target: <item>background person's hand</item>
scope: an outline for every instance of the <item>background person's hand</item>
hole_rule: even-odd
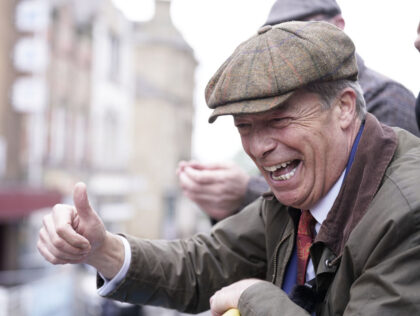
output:
[[[99,216],[92,208],[89,203],[86,187],[84,183],[79,183],[75,186],[73,194],[74,206],[61,204],[55,205],[51,213],[45,216],[43,220],[43,225],[40,230],[38,243],[37,247],[42,256],[48,261],[53,264],[80,263],[86,263],[92,265],[106,277],[112,278],[118,271],[124,259],[123,245],[121,241],[118,237],[107,232],[103,223]],[[103,257],[110,254],[111,248],[114,253],[113,260]]]
[[[180,184],[184,194],[193,201],[207,214],[213,219],[220,220],[229,216],[238,211],[244,198],[250,177],[246,172],[236,165],[228,163],[219,163],[207,164],[191,161],[183,161],[179,163],[177,173]]]
[[[415,46],[418,50],[420,53],[420,21],[417,29],[417,37],[414,44]]]
[[[263,281],[259,279],[245,279],[234,283],[217,291],[210,299],[210,304],[211,312],[212,316],[220,316],[228,310],[232,308],[237,308],[238,306],[239,299],[243,292],[249,287],[255,284]]]

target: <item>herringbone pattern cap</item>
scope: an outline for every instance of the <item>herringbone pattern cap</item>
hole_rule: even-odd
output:
[[[211,79],[206,87],[205,94],[207,105],[214,110],[209,119],[210,124],[220,115],[237,114],[247,114],[267,111],[280,105],[290,97],[296,89],[303,87],[309,83],[344,79],[357,80],[358,71],[355,56],[355,46],[349,37],[337,27],[325,22],[300,22],[294,21],[271,26],[263,26],[256,35],[239,45],[232,55],[226,60]]]

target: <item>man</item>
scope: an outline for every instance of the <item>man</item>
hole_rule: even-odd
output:
[[[418,314],[420,307],[418,263],[420,259],[420,140],[405,130],[380,124],[374,116],[366,113],[365,104],[357,78],[358,73],[353,42],[340,30],[326,22],[290,22],[260,29],[258,34],[241,44],[211,79],[206,89],[206,100],[213,112],[210,118],[211,123],[220,115],[233,115],[245,151],[251,157],[270,186],[272,192],[257,200],[239,213],[215,225],[211,233],[174,241],[153,241],[114,235],[106,231],[99,217],[89,205],[85,185],[77,184],[74,194],[75,206],[59,205],[44,220],[37,248],[47,260],[55,264],[83,262],[93,265],[102,277],[99,292],[111,298],[141,304],[154,304],[191,312],[206,310],[210,306],[213,315],[220,315],[229,308],[239,308],[241,315],[308,315],[315,312],[319,315],[399,315]]]
[[[185,195],[193,201],[214,220],[220,220],[236,212],[268,190],[268,185],[259,177],[249,177],[245,171],[232,164],[206,164],[195,162],[183,162],[179,164],[178,173],[180,184]],[[379,121],[391,126],[396,126],[406,129],[415,135],[420,136],[416,122],[414,110],[415,98],[413,94],[399,83],[388,78],[365,66],[363,61],[357,54],[357,60],[359,71],[359,82],[364,92],[367,107],[367,111],[375,115]],[[272,25],[293,20],[322,20],[334,24],[342,30],[345,26],[345,22],[341,14],[341,10],[335,0],[277,0],[272,6],[265,25]],[[417,108],[420,114],[420,104]]]

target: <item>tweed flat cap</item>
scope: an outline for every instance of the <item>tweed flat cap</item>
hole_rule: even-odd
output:
[[[257,113],[267,111],[280,105],[290,97],[296,89],[303,87],[310,83],[344,79],[357,80],[358,71],[355,56],[355,46],[349,37],[339,29],[331,24],[324,22],[300,22],[294,21],[261,28],[256,35],[239,45],[234,52],[222,65],[210,80],[205,91],[207,106],[214,110],[209,119],[210,124],[220,115]]]
[[[333,16],[341,13],[340,8],[335,0],[277,0],[273,5],[270,11],[265,25],[272,25],[276,24],[290,21],[295,20],[301,20],[308,17],[320,14],[324,14],[329,16]]]

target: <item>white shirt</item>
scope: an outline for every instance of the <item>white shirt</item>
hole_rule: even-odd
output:
[[[318,233],[322,223],[324,221],[333,205],[342,185],[344,178],[345,171],[344,170],[340,177],[330,190],[310,211],[312,215],[317,222],[315,226],[316,233]],[[131,262],[131,249],[128,242],[124,237],[120,236],[123,242],[124,246],[125,255],[124,262],[120,270],[115,277],[110,280],[108,280],[101,275],[104,280],[104,285],[97,290],[98,294],[102,296],[105,296],[112,292],[124,278],[126,275]],[[311,258],[307,266],[306,276],[306,280],[310,280],[315,277],[315,273],[313,264]]]
[[[315,218],[316,221],[315,228],[317,234],[323,222],[326,218],[334,203],[337,197],[342,185],[344,179],[345,169],[340,177],[333,186],[330,190],[322,199],[318,201],[315,205],[310,211],[312,216]],[[313,263],[311,258],[308,263],[306,274],[306,280],[310,280],[315,277],[315,273]]]

